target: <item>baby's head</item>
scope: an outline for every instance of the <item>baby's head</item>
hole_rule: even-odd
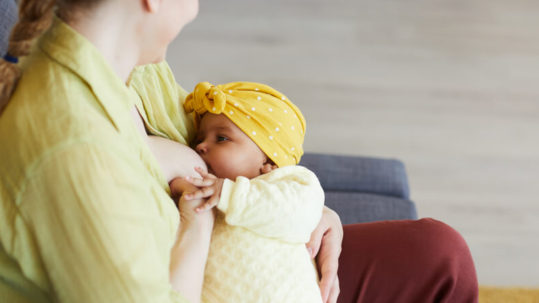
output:
[[[239,176],[253,178],[261,174],[262,168],[267,164],[273,164],[279,167],[298,164],[303,153],[302,147],[305,131],[305,120],[298,108],[293,104],[281,93],[266,85],[249,82],[236,82],[214,86],[207,82],[202,82],[195,87],[195,91],[187,97],[184,107],[187,113],[194,112],[197,131],[196,149],[208,166],[208,170],[218,177],[234,179]]]

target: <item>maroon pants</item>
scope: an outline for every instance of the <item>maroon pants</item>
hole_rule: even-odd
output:
[[[431,302],[456,302],[461,303],[478,302],[478,286],[474,264],[468,247],[463,238],[453,229],[444,223],[431,219],[391,221],[344,225],[343,249],[340,257],[339,278],[341,291],[338,302],[347,303],[400,302],[404,303]]]

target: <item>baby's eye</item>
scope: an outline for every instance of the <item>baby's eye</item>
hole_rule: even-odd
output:
[[[228,139],[227,137],[223,136],[217,136],[217,140],[218,142],[227,141]]]

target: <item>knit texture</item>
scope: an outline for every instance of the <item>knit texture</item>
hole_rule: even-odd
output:
[[[264,302],[287,303],[312,303],[321,302],[321,298],[316,268],[306,249],[305,244],[321,218],[324,196],[323,191],[315,175],[304,167],[296,166],[288,166],[250,180],[240,176],[235,182],[226,179],[224,184],[212,238],[211,246],[205,273],[202,303],[243,303]]]

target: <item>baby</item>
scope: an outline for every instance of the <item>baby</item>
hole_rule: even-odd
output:
[[[184,194],[184,199],[208,199],[197,211],[202,212],[215,206],[217,210],[203,286],[202,301],[207,303],[220,302],[248,303],[257,302],[322,302],[316,269],[305,246],[321,217],[324,198],[324,193],[316,176],[305,168],[297,165],[303,153],[302,144],[304,139],[305,121],[299,109],[282,94],[266,85],[247,82],[238,82],[215,86],[205,82],[197,85],[194,92],[187,97],[184,106],[186,112],[193,112],[197,131],[196,150],[206,164],[208,171],[197,169],[202,178],[186,177],[188,181],[198,187],[198,191]]]

